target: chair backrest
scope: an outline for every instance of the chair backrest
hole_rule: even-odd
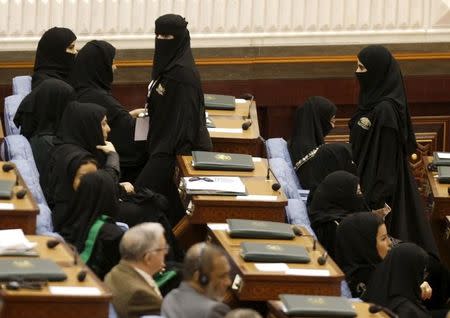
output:
[[[34,162],[34,158],[32,150],[29,142],[24,136],[20,135],[7,135],[4,139],[2,144],[0,148],[0,155],[2,159],[6,161],[14,159],[18,159],[29,160]]]
[[[299,193],[297,184],[296,180],[298,180],[296,175],[293,169],[288,165],[284,159],[280,158],[272,158],[268,159],[270,167],[273,173],[277,179],[287,197],[291,199],[299,199],[301,198]]]
[[[15,135],[20,134],[20,130],[14,123],[14,117],[21,102],[25,96],[23,95],[13,95],[6,97],[4,100],[4,114],[5,134],[8,135]]]
[[[310,222],[305,203],[299,199],[288,199],[288,204],[285,209],[286,213],[286,216],[288,223],[303,226],[313,235],[316,235],[311,227]]]
[[[24,96],[30,93],[31,91],[31,86],[32,80],[31,76],[27,75],[25,76],[17,76],[12,79],[12,86],[13,94],[18,95],[24,95]]]
[[[43,204],[48,205],[46,200],[42,189],[40,185],[39,178],[39,174],[35,165],[34,161],[21,159],[13,159],[10,161],[15,164],[23,179],[29,189],[35,200],[39,204]]]

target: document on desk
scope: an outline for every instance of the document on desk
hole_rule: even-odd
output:
[[[220,177],[210,176],[206,177],[199,176],[201,177],[183,177],[183,186],[185,189],[187,194],[198,195],[246,195],[246,188],[244,184],[239,177]]]
[[[226,133],[235,134],[239,134],[243,133],[243,129],[241,128],[207,128],[208,132],[213,133]]]
[[[289,268],[287,264],[285,263],[254,263],[254,267],[255,266],[257,270],[265,272],[284,272],[288,270]]]
[[[101,290],[96,287],[89,287],[67,286],[49,286],[49,290],[51,294],[56,295],[66,295],[87,296],[96,296],[101,295]]]
[[[308,276],[330,276],[330,271],[325,269],[304,269],[294,268],[290,268],[285,271],[285,274],[289,275]]]
[[[21,256],[19,255],[30,256],[37,256],[37,253],[33,249],[37,243],[29,242],[24,234],[22,229],[11,229],[7,230],[0,230],[0,255],[14,255]],[[33,252],[30,255],[30,251]]]

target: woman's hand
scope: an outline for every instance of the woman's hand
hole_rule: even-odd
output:
[[[392,211],[389,205],[385,203],[383,208],[378,209],[374,210],[372,210],[372,212],[377,214],[383,218],[383,219]]]
[[[145,113],[146,111],[146,109],[144,108],[139,108],[135,109],[129,112],[129,113],[133,118],[137,118],[138,117],[140,113]]]
[[[105,141],[105,145],[97,145],[96,148],[102,151],[107,154],[111,152],[116,152],[114,145],[110,142],[109,141]]]
[[[127,193],[135,193],[134,188],[134,186],[129,182],[121,182],[120,185],[124,188]]]
[[[432,294],[432,289],[428,282],[424,281],[420,286],[421,292],[421,296],[422,300],[426,300],[431,298]]]

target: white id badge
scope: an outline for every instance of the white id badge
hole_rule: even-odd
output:
[[[136,119],[135,131],[134,140],[137,141],[143,141],[147,140],[147,138],[149,130],[149,118],[150,117],[146,116],[145,117],[139,118]]]

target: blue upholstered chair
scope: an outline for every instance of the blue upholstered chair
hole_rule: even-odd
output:
[[[25,96],[31,92],[31,84],[32,80],[31,76],[25,75],[27,76],[17,76],[12,79],[12,86],[13,94],[16,95],[21,95]]]
[[[4,100],[4,116],[5,134],[8,135],[15,135],[20,133],[20,129],[14,124],[13,120],[19,106],[21,102],[25,96],[23,95],[13,95],[6,97]]]

